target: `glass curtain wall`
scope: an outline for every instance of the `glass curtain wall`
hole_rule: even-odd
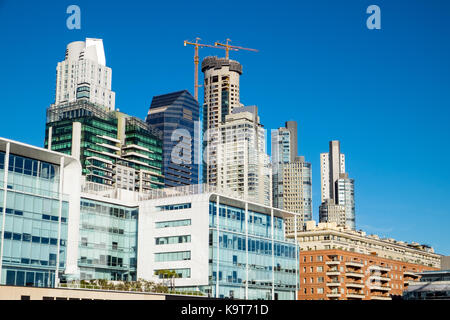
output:
[[[55,283],[55,275],[59,244],[59,272],[63,272],[65,267],[66,253],[68,207],[67,195],[62,195],[62,200],[60,208],[59,182],[59,166],[54,164],[10,154],[8,168],[5,168],[5,153],[0,151],[0,211],[1,217],[5,215],[5,227],[3,235],[3,255],[2,259],[3,265],[1,272],[1,284],[22,286],[53,287]],[[6,201],[6,207],[4,203],[4,169],[8,169],[8,175]],[[61,232],[58,238],[58,232],[59,224],[61,224]],[[58,218],[61,208],[61,219]]]
[[[274,216],[274,239],[272,243],[272,235],[271,216],[248,210],[248,239],[246,239],[246,232],[245,209],[220,204],[219,217],[219,271],[217,275],[217,217],[216,202],[210,202],[209,219],[210,233],[209,237],[210,253],[209,275],[210,285],[206,292],[215,298],[217,280],[219,284],[219,298],[225,298],[246,299],[246,286],[248,282],[248,299],[252,300],[259,299],[272,299],[272,285],[275,284],[275,298],[284,300],[295,299],[296,280],[296,247],[294,243],[286,241],[284,235],[284,220]],[[247,277],[247,252],[248,254],[248,280]]]

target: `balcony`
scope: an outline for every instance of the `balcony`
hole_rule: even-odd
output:
[[[378,280],[382,282],[388,282],[392,280],[388,277],[377,275],[373,275],[373,274],[368,278],[371,280]]]
[[[336,260],[332,260],[330,261],[326,261],[326,265],[339,265],[340,263],[340,261]]]
[[[353,271],[351,270],[347,270],[345,274],[347,277],[360,278],[364,278],[364,274],[361,272]]]
[[[329,287],[337,287],[341,285],[342,284],[338,281],[330,281],[325,284]]]
[[[329,298],[338,298],[342,295],[339,293],[335,293],[331,292],[333,293],[328,293],[326,296]]]
[[[392,289],[388,286],[384,286],[375,284],[376,285],[372,284],[370,286],[370,290],[377,290],[387,292],[391,290]]]
[[[361,299],[365,298],[365,295],[361,293],[348,293],[346,296],[347,298],[352,299]]]
[[[389,268],[384,267],[375,265],[371,265],[370,267],[369,265],[369,270],[375,270],[383,272],[388,272],[392,270]]]
[[[361,282],[347,282],[346,285],[347,288],[364,288],[364,284]]]
[[[373,300],[391,300],[393,299],[389,296],[383,295],[371,295],[370,299]]]
[[[333,270],[330,270],[326,272],[326,275],[329,276],[338,276],[340,275],[340,271],[337,269]]]
[[[404,271],[404,277],[408,277],[415,278],[415,279],[419,277],[419,275],[412,271]]]
[[[364,265],[361,263],[353,261],[349,262],[346,262],[345,265],[348,266],[356,268],[362,268]]]

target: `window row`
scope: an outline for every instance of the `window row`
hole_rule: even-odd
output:
[[[182,220],[167,221],[157,222],[155,223],[155,227],[158,228],[178,227],[181,226],[187,226],[191,225],[191,219],[184,219]]]
[[[191,242],[191,236],[189,235],[182,235],[180,236],[175,236],[161,237],[155,238],[155,244],[158,245],[171,244],[186,243]]]
[[[155,253],[155,262],[174,261],[190,260],[191,258],[191,251],[180,251],[178,252],[169,252],[159,253]]]
[[[158,206],[156,207],[157,211],[165,211],[178,210],[191,208],[191,203],[184,203],[180,204],[176,204],[170,205]]]
[[[54,238],[44,237],[34,236],[30,234],[24,233],[13,233],[5,230],[4,235],[4,239],[7,240],[11,240],[29,242],[45,244],[56,245],[58,244],[58,240]],[[66,240],[60,239],[60,246],[65,246],[66,244]]]

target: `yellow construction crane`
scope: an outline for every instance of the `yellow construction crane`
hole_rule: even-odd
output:
[[[190,42],[186,40],[184,42],[184,46],[188,45],[192,45],[195,47],[194,62],[195,67],[194,90],[194,97],[198,102],[198,89],[200,86],[198,83],[198,71],[199,57],[198,53],[199,47],[206,47],[222,49],[227,49],[222,47],[198,43],[199,39],[200,41],[201,39],[197,37],[195,41],[196,42]]]
[[[228,43],[232,41],[230,39],[226,39],[226,43],[225,44],[217,42],[215,42],[215,46],[220,46],[225,48],[226,52],[226,59],[229,59],[229,49],[237,51],[240,50],[246,50],[256,52],[258,52],[258,50],[249,48],[246,48],[238,46],[233,46]]]

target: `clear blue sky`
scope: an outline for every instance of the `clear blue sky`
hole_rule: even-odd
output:
[[[116,106],[126,113],[144,118],[153,96],[183,89],[193,90],[193,47],[183,47],[183,39],[193,40],[198,36],[206,43],[232,38],[233,44],[259,49],[258,53],[241,51],[231,53],[231,57],[243,63],[244,73],[241,77],[241,101],[247,105],[258,104],[262,123],[268,130],[280,127],[288,120],[297,120],[299,125],[299,151],[313,166],[313,188],[314,218],[318,220],[318,207],[320,203],[320,182],[319,153],[328,151],[328,140],[340,139],[342,152],[346,154],[347,170],[356,183],[356,200],[357,228],[396,239],[430,244],[440,253],[450,255],[450,172],[448,168],[450,152],[450,1],[424,0],[367,0],[226,1],[162,1],[46,1],[0,0],[0,87],[1,99],[0,136],[43,147],[46,108],[54,101],[56,63],[63,60],[67,43],[89,37],[104,38],[107,65],[113,69],[112,87],[116,94]],[[69,30],[66,26],[66,7],[75,3],[81,7],[81,30]],[[376,3],[381,9],[381,30],[367,30],[366,25],[366,7]],[[224,54],[216,49],[201,49],[200,56]]]

